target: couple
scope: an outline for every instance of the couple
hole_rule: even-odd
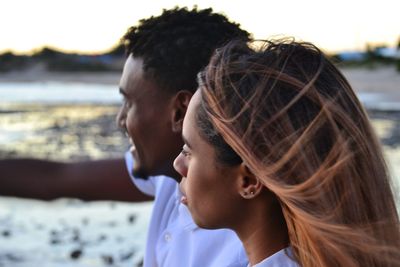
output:
[[[89,199],[103,198],[107,194],[138,200],[148,200],[145,194],[155,196],[154,208],[150,224],[144,266],[311,266],[396,266],[399,262],[399,221],[380,149],[364,111],[346,80],[318,49],[311,45],[292,42],[267,42],[258,50],[248,47],[249,34],[223,16],[207,10],[178,9],[167,10],[160,16],[141,21],[138,27],[132,27],[124,37],[128,55],[120,83],[120,91],[125,100],[116,119],[132,140],[132,150],[126,154],[126,163],[135,188],[118,178],[126,176],[120,161],[107,161],[73,164],[64,164],[33,161],[11,161],[0,165],[3,176],[0,189],[4,193],[40,197],[71,196]],[[28,177],[39,176],[41,188],[34,192],[28,181],[24,182],[22,172]],[[226,44],[211,57],[214,49]]]

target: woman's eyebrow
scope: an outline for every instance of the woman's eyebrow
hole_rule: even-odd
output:
[[[183,133],[182,134],[182,138],[184,142],[188,148],[192,149],[192,147],[189,142],[188,142],[186,137],[185,137]]]

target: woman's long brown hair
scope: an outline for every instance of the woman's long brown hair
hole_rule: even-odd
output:
[[[202,103],[199,108],[198,119],[202,135],[215,143],[219,134],[249,168],[278,199],[287,225],[290,245],[299,264],[304,267],[339,266],[400,266],[400,240],[399,219],[388,174],[382,154],[381,147],[374,133],[366,113],[349,84],[340,72],[317,47],[308,43],[299,43],[292,40],[265,41],[260,49],[250,48],[247,44],[234,42],[216,51],[209,65],[198,77],[202,96]],[[216,148],[222,160],[226,151]]]

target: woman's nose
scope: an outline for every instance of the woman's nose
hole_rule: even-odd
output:
[[[180,153],[175,159],[173,163],[173,166],[174,168],[180,175],[185,176],[186,176],[186,169],[184,165],[183,155]]]

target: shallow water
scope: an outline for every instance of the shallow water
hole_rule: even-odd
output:
[[[71,82],[67,83],[49,81],[47,82],[0,82],[0,93],[1,105],[8,103],[16,104],[20,103],[31,104],[93,104],[116,104],[121,102],[121,97],[119,94],[117,84],[113,85]],[[361,91],[357,93],[360,100],[366,107],[381,110],[400,110],[400,91],[396,90],[388,94],[384,92],[374,91]]]
[[[86,83],[71,83],[49,82],[32,82],[28,83],[18,82],[12,82],[4,83],[0,83],[0,97],[2,104],[6,103],[47,104],[77,104],[88,103],[111,104],[119,103],[121,100],[118,90],[118,85],[112,85],[94,84]]]
[[[69,161],[87,159],[95,159],[111,157],[120,157],[128,147],[128,143],[125,137],[117,127],[115,121],[115,115],[118,110],[117,106],[111,105],[98,105],[94,104],[86,105],[24,105],[18,104],[14,105],[8,104],[6,108],[0,109],[0,158],[9,157],[33,157]]]

